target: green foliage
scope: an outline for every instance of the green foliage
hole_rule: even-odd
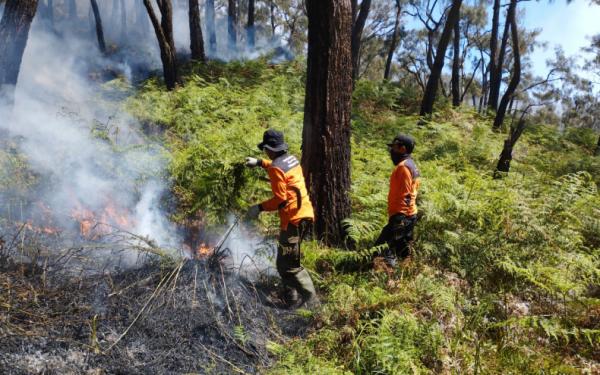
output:
[[[410,373],[572,373],[597,357],[599,320],[600,248],[600,158],[591,156],[592,134],[581,130],[562,133],[543,125],[529,127],[515,148],[510,175],[495,180],[492,174],[506,134],[492,133],[490,121],[468,110],[456,111],[442,103],[430,122],[418,127],[417,117],[405,114],[414,110],[415,94],[391,84],[359,81],[354,96],[352,152],[352,217],[345,222],[351,250],[324,248],[317,240],[303,244],[304,262],[324,297],[324,308],[313,317],[315,323],[306,337],[270,345],[279,362],[269,371],[279,374]],[[172,92],[164,91],[152,80],[127,105],[146,125],[164,128],[171,155],[170,170],[183,217],[200,209],[212,220],[220,220],[231,210],[238,210],[269,196],[269,185],[260,179],[261,172],[240,167],[244,156],[259,155],[256,145],[268,126],[283,130],[294,154],[300,153],[303,107],[303,67],[296,62],[272,67],[261,61],[229,64],[214,63],[187,67],[186,85]],[[385,221],[388,180],[393,168],[386,145],[399,131],[413,135],[418,143],[414,155],[423,177],[418,199],[419,215],[413,259],[394,271],[372,267],[372,260],[384,247],[372,246]],[[276,227],[274,215],[263,215],[262,221]],[[575,345],[578,357],[568,348]]]

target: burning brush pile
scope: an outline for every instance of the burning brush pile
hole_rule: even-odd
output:
[[[140,238],[128,238],[143,258],[139,267],[93,273],[85,272],[74,275],[69,265],[80,263],[91,254],[84,246],[65,249],[60,255],[46,256],[41,252],[32,262],[17,262],[7,256],[21,240],[28,248],[48,246],[37,242],[34,236],[23,238],[21,234],[3,237],[0,260],[0,374],[71,373],[115,374],[182,373],[255,373],[271,363],[267,348],[269,341],[280,341],[287,336],[302,334],[307,322],[293,312],[269,307],[263,300],[268,291],[269,275],[255,271],[254,282],[240,275],[240,268],[232,267],[231,253],[224,245],[224,239],[214,247],[200,247],[206,254],[195,259],[166,257]],[[121,243],[122,249],[132,251],[128,245]]]

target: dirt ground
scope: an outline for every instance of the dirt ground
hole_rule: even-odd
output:
[[[159,257],[139,268],[81,277],[63,276],[57,271],[51,275],[38,265],[17,263],[0,256],[0,374],[113,374],[256,373],[269,366],[273,359],[267,349],[269,341],[282,342],[288,337],[304,335],[310,320],[292,311],[270,307],[265,304],[264,297],[274,286],[269,282],[259,284],[246,281],[235,272],[225,270],[221,263],[204,260],[165,261]]]

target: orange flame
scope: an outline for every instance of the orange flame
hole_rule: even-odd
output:
[[[203,258],[207,257],[211,255],[214,249],[204,243],[203,243],[198,246],[196,253],[197,258]]]
[[[75,209],[72,210],[71,217],[79,223],[79,231],[81,236],[90,239],[95,239],[103,235],[110,234],[113,230],[112,226],[126,230],[131,229],[133,223],[129,218],[129,212],[125,209],[118,207],[113,201],[108,201],[106,205],[102,208],[98,214],[78,203]]]

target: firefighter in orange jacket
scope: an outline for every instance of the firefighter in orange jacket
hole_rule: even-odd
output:
[[[399,135],[388,145],[391,158],[395,166],[390,179],[390,186],[388,196],[388,223],[383,229],[375,245],[389,244],[389,249],[384,252],[384,259],[389,266],[396,266],[398,256],[403,259],[409,255],[413,237],[413,232],[417,219],[417,212],[416,199],[420,181],[420,173],[411,156],[416,143],[412,137],[405,135]]]
[[[288,147],[281,132],[269,129],[264,133],[262,142],[258,145],[259,149],[264,151],[271,160],[264,160],[248,157],[245,164],[249,167],[262,166],[267,172],[270,180],[273,197],[263,203],[250,207],[248,214],[248,218],[255,218],[263,211],[278,211],[281,222],[276,263],[277,269],[282,279],[283,292],[279,299],[290,307],[297,307],[302,306],[313,307],[319,303],[313,283],[307,271],[300,264],[301,255],[300,246],[304,237],[310,230],[314,217],[314,211],[308,193],[300,164],[295,156],[288,154]]]

